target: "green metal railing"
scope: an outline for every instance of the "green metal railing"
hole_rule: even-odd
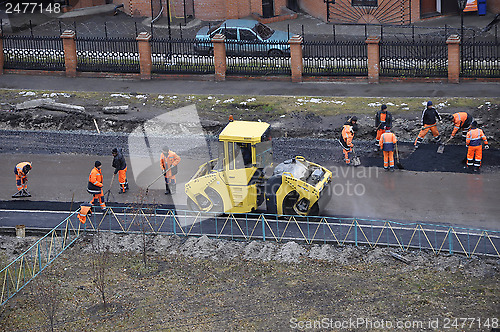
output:
[[[421,223],[403,223],[391,221],[354,218],[320,217],[303,217],[288,215],[254,214],[224,214],[206,213],[169,209],[120,207],[111,207],[104,213],[95,213],[87,218],[87,223],[83,226],[77,218],[77,210],[58,225],[0,272],[0,279],[2,283],[0,302],[2,305],[25,286],[75,241],[84,230],[97,230],[124,233],[141,233],[186,236],[203,236],[248,241],[257,240],[281,242],[296,241],[308,244],[321,243],[343,246],[349,244],[373,248],[382,246],[398,248],[402,252],[413,250],[426,250],[438,255],[442,253],[463,255],[469,257],[480,255],[500,258],[500,231],[496,231]]]
[[[78,238],[81,233],[81,224],[77,217],[78,210],[71,214],[44,236],[36,242],[17,258],[0,271],[0,280],[1,284],[0,303],[1,305],[5,304],[8,299],[12,298],[15,294],[21,290],[61,254]]]

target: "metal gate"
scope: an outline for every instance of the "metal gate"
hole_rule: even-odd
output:
[[[327,6],[327,21],[333,23],[381,24],[385,24],[402,25],[411,23],[411,15],[410,0],[324,0]]]

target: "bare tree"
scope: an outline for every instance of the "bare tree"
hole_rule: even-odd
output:
[[[145,268],[147,265],[147,254],[150,244],[151,240],[149,234],[152,229],[150,224],[146,216],[150,216],[156,213],[156,209],[157,205],[154,198],[152,204],[147,204],[147,199],[148,191],[143,191],[141,190],[136,198],[136,202],[132,204],[133,210],[135,212],[136,218],[135,224],[139,226],[139,228],[141,235],[141,248],[142,258]]]
[[[106,297],[106,291],[108,284],[108,272],[110,260],[110,253],[108,248],[106,248],[103,242],[102,234],[98,228],[97,231],[92,242],[92,250],[91,259],[93,275],[93,278],[92,278],[94,286],[101,296],[104,308],[107,306]]]
[[[31,296],[37,308],[47,320],[51,331],[53,332],[56,321],[56,315],[61,306],[62,301],[62,297],[60,283],[61,278],[53,271],[46,270],[34,278],[31,284]]]

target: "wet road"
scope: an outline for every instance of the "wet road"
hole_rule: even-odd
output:
[[[400,170],[393,173],[384,172],[381,168],[369,167],[349,168],[329,165],[334,174],[332,189],[333,197],[327,209],[328,214],[374,219],[450,224],[486,229],[500,230],[500,207],[497,196],[500,185],[500,175],[495,173],[469,174],[434,172],[419,172]],[[80,154],[44,155],[2,154],[0,165],[0,185],[2,189],[0,196],[4,210],[9,207],[7,202],[12,201],[11,195],[16,191],[12,165],[27,158],[35,161],[33,170],[30,174],[29,189],[33,196],[15,204],[17,209],[29,209],[33,201],[64,202],[73,202],[74,206],[91,198],[86,191],[88,175],[93,165],[94,160],[99,159],[103,162],[104,188],[108,189],[112,177],[111,156],[82,155]],[[156,161],[144,156],[131,156],[128,161],[130,166],[128,176],[131,189],[126,195],[117,195],[118,183],[114,183],[114,195],[110,197],[110,201],[129,205],[141,199],[141,193],[160,173]],[[174,206],[185,207],[186,197],[182,189],[202,160],[184,157],[177,178],[179,191],[171,197],[163,194],[164,185],[161,179],[153,184],[146,199],[147,203],[166,204]],[[39,210],[40,203],[35,204]]]

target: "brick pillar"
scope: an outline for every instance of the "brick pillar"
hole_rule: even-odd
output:
[[[150,40],[151,38],[151,34],[147,32],[141,32],[136,39],[138,43],[139,60],[140,64],[140,78],[143,80],[147,80],[151,79],[152,61],[152,56]]]
[[[1,76],[4,72],[4,63],[5,61],[3,47],[3,40],[1,32],[0,33],[0,74]]]
[[[226,76],[226,70],[227,68],[226,59],[225,36],[221,34],[217,34],[212,38],[213,48],[214,59],[215,73],[215,81],[224,81]]]
[[[302,47],[303,37],[299,35],[295,35],[289,40],[291,57],[290,61],[292,77],[292,82],[302,82],[303,64],[303,51]]]
[[[448,83],[459,83],[460,79],[460,56],[461,58],[460,49],[460,43],[461,41],[459,35],[452,35],[448,37],[446,42],[448,46]]]
[[[379,83],[380,61],[380,50],[379,46],[380,38],[378,37],[368,37],[366,41],[367,45],[368,65],[368,83]]]
[[[65,30],[61,36],[63,40],[63,44],[65,61],[66,77],[76,77],[77,61],[76,45],[75,38],[75,32],[71,30]]]

